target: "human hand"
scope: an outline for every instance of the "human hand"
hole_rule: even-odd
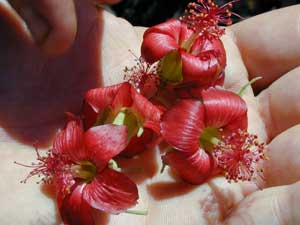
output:
[[[299,184],[292,184],[299,180],[298,166],[300,162],[297,152],[300,144],[297,138],[299,130],[299,107],[297,103],[298,83],[297,78],[299,71],[298,65],[300,53],[297,43],[299,36],[297,28],[297,13],[300,7],[296,6],[244,21],[231,27],[223,39],[228,58],[225,87],[236,92],[247,82],[249,73],[249,78],[259,75],[265,78],[256,84],[256,89],[265,89],[258,97],[254,97],[250,89],[244,96],[249,108],[249,131],[258,134],[261,139],[269,142],[268,155],[271,159],[265,162],[265,190],[261,191],[249,183],[229,184],[221,177],[214,178],[199,186],[193,186],[175,179],[167,172],[159,175],[160,159],[158,152],[149,150],[141,155],[139,161],[135,159],[121,161],[120,165],[136,167],[143,166],[145,170],[141,175],[131,171],[130,176],[139,183],[140,197],[140,209],[148,208],[149,216],[136,216],[124,214],[113,216],[97,213],[97,224],[128,224],[132,225],[181,224],[275,224],[279,223],[298,224],[300,220],[296,211],[300,196]],[[12,34],[1,40],[1,54],[10,53],[1,56],[2,65],[0,70],[4,75],[0,86],[4,93],[0,98],[3,110],[0,120],[4,129],[2,133],[0,174],[2,178],[0,188],[1,201],[6,207],[0,211],[0,224],[60,224],[54,203],[47,188],[30,181],[25,185],[17,183],[29,173],[25,168],[14,165],[13,161],[29,163],[35,160],[35,154],[30,145],[35,139],[48,141],[56,127],[61,126],[64,111],[78,112],[84,90],[96,86],[100,76],[99,61],[101,60],[103,84],[107,85],[122,81],[122,69],[133,61],[127,50],[130,49],[138,55],[143,28],[132,28],[129,24],[106,13],[96,12],[81,1],[77,3],[83,16],[79,21],[86,29],[92,31],[91,35],[83,35],[76,40],[74,48],[67,54],[60,58],[42,58],[31,46],[25,45],[16,39],[8,39]],[[29,68],[25,67],[26,60],[36,64]],[[295,104],[283,105],[288,99]],[[257,31],[256,39],[252,38],[253,30]],[[13,55],[13,51],[20,53],[18,58]],[[99,39],[102,35],[102,53]],[[99,34],[101,26],[105,32]],[[81,48],[89,43],[88,48]],[[6,87],[12,87],[9,92]],[[290,88],[286,91],[287,83]],[[274,26],[278,29],[269,29]]]

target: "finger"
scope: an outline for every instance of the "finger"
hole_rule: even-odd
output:
[[[103,31],[102,48],[102,77],[104,85],[110,85],[122,82],[124,77],[123,72],[126,66],[130,67],[135,64],[135,56],[140,57],[140,52],[141,40],[137,34],[133,26],[124,19],[118,18],[108,12],[104,11]]]
[[[225,70],[225,82],[224,87],[234,92],[238,92],[242,86],[244,86],[247,82],[248,84],[248,73],[246,68],[241,57],[240,52],[235,42],[234,41],[234,36],[233,32],[229,29],[226,29],[226,35],[223,36],[222,39],[226,52],[227,64]],[[251,88],[246,89],[246,95],[249,96],[253,96],[253,94]]]
[[[299,102],[300,84],[300,66],[285,75],[278,80],[273,83],[269,88],[264,91],[258,96],[259,104],[259,110],[266,126],[267,131],[270,138],[272,138],[283,131],[299,123],[300,123],[300,106]]]
[[[224,224],[232,225],[249,224],[253,225],[270,224],[300,224],[300,215],[298,211],[300,204],[300,183],[296,183],[296,184],[271,188],[256,192],[252,194],[247,197],[229,214],[227,218],[224,222]]]
[[[231,28],[234,32],[236,36],[236,40],[247,68],[250,74],[250,78],[258,75],[263,77],[263,79],[256,83],[256,87],[260,89],[265,87],[282,75],[299,65],[300,57],[300,47],[299,43],[300,37],[300,17],[299,13],[300,9],[300,5],[295,6],[273,11],[268,13],[257,16],[232,26]]]
[[[26,23],[30,30],[34,40],[40,46],[42,50],[49,54],[53,55],[60,54],[66,51],[73,43],[76,35],[77,27],[75,8],[73,0],[29,0],[25,1],[21,0],[10,0],[12,5],[19,13]]]
[[[265,184],[266,186],[285,185],[293,183],[300,180],[300,137],[300,124],[285,131],[272,140],[268,147],[268,151],[267,153],[269,160],[265,161],[264,166],[264,170]]]

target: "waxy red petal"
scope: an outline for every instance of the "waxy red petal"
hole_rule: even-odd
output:
[[[201,36],[195,40],[191,48],[191,49],[190,53],[195,56],[201,56],[201,55],[206,53],[207,52],[214,51],[218,60],[220,67],[224,68],[226,65],[226,52],[223,44],[221,40],[217,38],[209,39]]]
[[[86,149],[88,155],[88,159],[92,161],[97,167],[98,172],[102,170],[103,168],[107,166],[108,161],[118,154],[123,150],[124,150],[128,143],[127,138],[127,126],[122,126],[112,125],[108,124],[110,125],[105,125],[94,127],[90,129],[85,133],[84,138]]]
[[[92,108],[98,113],[105,109],[107,106],[111,105],[117,93],[122,86],[128,84],[122,83],[121,84],[111,85],[113,86],[99,88],[88,91],[85,97],[86,102],[91,105]]]
[[[111,104],[112,109],[118,111],[120,108],[125,107],[130,107],[132,103],[132,98],[130,94],[130,90],[133,89],[132,85],[128,82],[124,82],[120,87],[115,96]]]
[[[133,101],[132,108],[140,115],[141,115],[144,122],[143,127],[151,129],[155,131],[155,132],[159,134],[160,132],[160,124],[161,118],[163,114],[163,110],[150,102],[149,100],[140,94],[133,88],[132,87],[131,92],[131,93]]]
[[[220,74],[226,65],[226,53],[223,45],[220,39],[215,38],[211,40],[207,38],[200,37],[195,40],[189,53],[184,50],[180,50],[182,61],[182,69],[184,76],[184,82],[197,82],[200,89],[202,85],[203,86],[212,85],[218,79]]]
[[[218,76],[217,80],[214,81],[205,85],[201,84],[202,83],[198,84],[195,82],[184,83],[183,85],[175,87],[177,88],[175,89],[178,96],[183,99],[188,98],[202,98],[202,91],[211,87],[220,86],[222,86],[224,83],[225,78],[225,74],[223,70],[219,76]]]
[[[189,153],[177,151],[173,151],[168,153],[163,157],[163,161],[178,173],[181,178],[190,183],[195,184],[202,184],[206,179],[210,177],[214,168],[214,162],[211,156],[201,149],[200,149],[193,153]]]
[[[173,50],[178,48],[178,44],[177,44],[175,39],[172,37],[168,35],[159,33],[148,33],[148,34],[144,36],[144,38],[141,49],[141,54],[143,58],[145,58],[146,62],[153,63],[157,61],[163,57],[168,53]]]
[[[154,134],[152,130],[145,128],[143,132],[142,136],[138,137],[136,136],[132,137],[127,147],[121,153],[122,156],[133,156],[142,152],[146,150],[147,149],[147,145],[151,143],[153,139]]]
[[[220,66],[218,59],[214,54],[212,51],[204,53],[200,56],[194,56],[182,50],[180,53],[182,61],[182,70],[184,77],[184,82],[190,82],[192,81],[202,85],[205,85],[214,81],[217,79],[222,69]]]
[[[80,121],[76,119],[72,120],[67,123],[65,128],[58,134],[54,141],[53,148],[53,150],[52,150],[54,154],[64,154],[68,155],[69,159],[75,161],[79,161],[87,157],[87,155],[84,148],[83,131],[82,125]]]
[[[83,195],[84,198],[92,207],[109,213],[116,214],[120,213],[133,206],[136,205],[138,198],[138,192],[137,187],[134,182],[127,177],[123,174],[108,168],[107,168],[97,175],[97,177],[90,184],[86,185]]]
[[[72,192],[63,199],[59,208],[62,219],[65,225],[95,225],[94,220],[92,214],[92,209],[90,206],[83,198],[84,185],[77,185]]]
[[[234,93],[229,91],[219,89],[211,88],[202,92],[202,96],[205,107],[206,122],[206,126],[209,126],[217,128],[222,128],[228,131],[235,129],[247,130],[247,106],[245,102],[241,97]]]
[[[82,118],[84,126],[84,130],[86,130],[93,126],[94,126],[97,121],[98,117],[99,114],[92,108],[90,104],[89,104],[85,101],[84,100],[82,111]]]
[[[181,151],[190,152],[194,152],[198,150],[199,146],[199,140],[201,133],[204,128],[204,121],[205,117],[203,104],[199,101],[195,100],[182,100],[177,103],[168,111],[163,115],[161,126],[161,132],[163,139],[175,148]]]
[[[192,32],[193,31],[189,30],[185,24],[176,19],[172,19],[168,21],[160,24],[159,24],[148,29],[144,34],[142,46],[141,51],[142,56],[147,62],[152,63],[160,59],[172,50],[179,48],[182,43],[188,39]]]

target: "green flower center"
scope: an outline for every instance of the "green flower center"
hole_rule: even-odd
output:
[[[142,135],[143,131],[143,122],[140,120],[138,115],[130,109],[128,108],[122,108],[117,114],[114,118],[112,124],[117,125],[126,125],[128,129],[128,137],[129,139],[134,136],[136,135],[139,137]]]
[[[213,147],[219,143],[221,135],[217,128],[209,127],[208,127],[204,129],[199,139],[199,143],[202,148],[206,150],[212,150]]]
[[[75,178],[79,178],[83,180],[84,182],[88,183],[92,181],[95,177],[97,172],[97,168],[96,167],[92,162],[86,160],[82,160],[84,161],[81,161],[77,164],[72,166],[71,168],[73,172],[73,174]]]

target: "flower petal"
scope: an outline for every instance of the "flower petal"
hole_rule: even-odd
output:
[[[175,148],[181,151],[190,152],[194,152],[198,150],[199,146],[199,139],[202,131],[204,127],[204,109],[203,105],[200,101],[194,100],[182,100],[177,103],[168,111],[163,115],[161,126],[161,132],[164,139],[167,142]]]
[[[190,183],[195,184],[202,184],[206,179],[210,177],[214,168],[214,162],[212,156],[207,154],[204,150],[200,149],[193,153],[189,153],[177,151],[172,151],[163,156],[163,161],[178,173],[181,178]]]
[[[205,85],[210,83],[216,80],[218,77],[223,68],[220,65],[217,57],[213,51],[206,52],[201,54],[201,56],[195,56],[181,49],[180,53],[182,60],[182,70],[184,77],[184,82],[197,82],[198,84]]]
[[[143,132],[142,136],[138,137],[136,136],[132,137],[128,145],[125,149],[125,150],[121,152],[121,155],[124,156],[133,156],[142,152],[147,149],[147,145],[152,142],[154,134],[152,130],[145,128]]]
[[[215,38],[211,40],[200,36],[194,42],[189,53],[184,50],[181,50],[182,66],[182,71],[184,75],[184,82],[197,82],[199,86],[206,85],[210,85],[218,79],[219,75],[225,67],[226,63],[226,53],[223,45],[220,39]]]
[[[69,195],[68,195],[62,200],[61,205],[59,208],[62,219],[65,225],[95,225],[94,220],[92,214],[92,209],[88,203],[83,199],[83,191],[85,187],[85,185],[77,185]]]
[[[143,127],[151,129],[154,131],[159,134],[160,132],[160,124],[161,118],[163,114],[163,110],[159,107],[153,104],[146,98],[140,94],[132,87],[131,89],[131,93],[133,101],[132,107],[137,113],[143,117],[144,118],[140,118],[144,121]]]
[[[126,83],[120,83],[122,84],[118,84],[107,87],[103,87],[94,89],[88,91],[85,97],[86,102],[91,105],[92,108],[98,113],[105,109],[105,108],[111,104],[120,88],[124,85],[129,85]]]
[[[123,174],[108,168],[106,168],[100,173],[99,173],[94,181],[87,185],[84,191],[83,196],[86,201],[94,208],[110,213],[117,214],[124,211],[129,208],[137,204],[138,196],[138,192],[136,184]]]
[[[247,130],[247,106],[245,102],[241,97],[234,93],[229,91],[219,89],[211,88],[202,92],[202,96],[205,107],[206,122],[206,126],[211,126],[217,128],[222,128],[228,131],[236,129]]]
[[[133,89],[134,89],[130,83],[128,82],[123,82],[118,91],[114,97],[113,101],[112,102],[112,109],[114,110],[118,110],[123,107],[130,107],[132,103],[132,100],[130,94],[130,90]]]
[[[200,56],[205,53],[208,52],[213,51],[215,52],[219,62],[220,66],[220,67],[224,68],[226,65],[226,54],[224,46],[221,40],[217,38],[209,39],[205,37],[201,36],[195,40],[191,48],[191,49],[190,53],[195,56]]]
[[[94,162],[97,167],[97,170],[100,171],[107,165],[108,161],[118,154],[123,150],[124,150],[127,144],[127,127],[125,126],[112,125],[108,124],[110,125],[105,125],[94,127],[90,129],[85,133],[84,138],[86,149],[88,155],[88,159]]]
[[[191,34],[191,32],[185,24],[176,19],[171,19],[166,22],[159,24],[148,29],[144,34],[141,50],[142,57],[148,62],[152,63],[160,59],[172,50],[178,49],[183,42],[186,41]]]
[[[197,82],[192,82],[181,84],[183,85],[178,85],[175,89],[175,90],[177,94],[181,99],[188,98],[202,98],[202,91],[211,87],[219,86],[223,86],[225,78],[225,74],[223,70],[219,75],[217,79],[217,80],[214,81],[205,85],[200,83],[200,84],[195,83]]]
[[[97,121],[98,117],[98,113],[92,108],[90,104],[89,104],[85,101],[84,101],[81,114],[82,114],[82,118],[84,126],[84,130],[86,130],[95,125]]]
[[[73,119],[75,120],[70,120],[66,125],[66,126],[57,136],[54,141],[53,148],[53,150],[52,150],[54,154],[64,154],[68,155],[69,158],[70,156],[70,160],[76,161],[84,159],[87,156],[84,148],[83,135],[83,130],[82,125],[79,119]]]

